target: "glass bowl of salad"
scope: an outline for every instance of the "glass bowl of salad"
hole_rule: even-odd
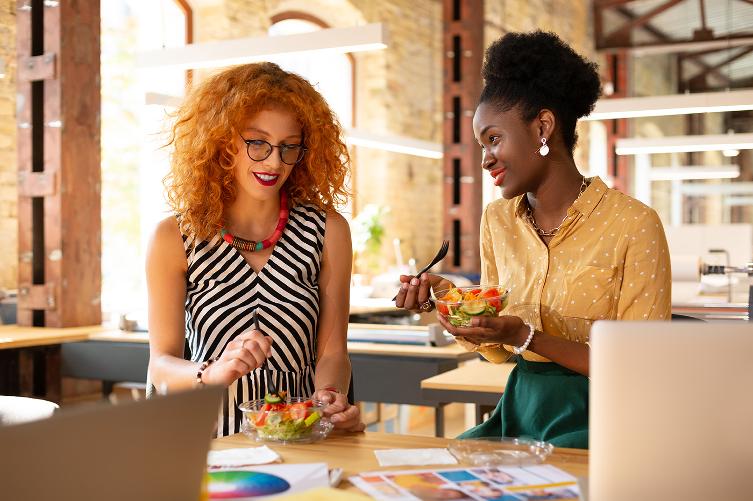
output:
[[[242,432],[256,441],[268,441],[282,443],[305,443],[318,441],[326,437],[334,426],[323,413],[326,404],[317,400],[297,397],[286,398],[284,392],[280,392],[283,396],[267,394],[264,399],[248,401],[240,404],[239,409],[243,412],[242,425]]]
[[[452,288],[439,294],[435,301],[436,307],[439,313],[448,319],[453,326],[460,327],[469,327],[473,318],[479,316],[497,316],[506,307],[510,290],[496,285],[484,286],[478,286],[458,287]]]

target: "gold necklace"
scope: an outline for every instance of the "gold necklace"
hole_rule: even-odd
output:
[[[527,218],[530,223],[539,236],[546,237],[551,237],[557,234],[561,227],[567,219],[568,215],[565,216],[558,226],[550,230],[545,230],[539,227],[534,218],[532,208],[526,196],[527,210]],[[573,202],[573,204],[577,201],[588,186],[585,176],[583,176],[578,196],[576,198]]]

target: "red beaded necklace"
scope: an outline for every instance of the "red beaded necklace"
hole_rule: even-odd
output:
[[[279,220],[273,234],[269,237],[261,241],[256,241],[248,240],[232,235],[227,229],[223,228],[220,233],[223,239],[232,246],[240,250],[251,252],[259,251],[270,247],[276,243],[280,238],[288,220],[289,214],[286,191],[282,191],[280,197],[280,211]]]

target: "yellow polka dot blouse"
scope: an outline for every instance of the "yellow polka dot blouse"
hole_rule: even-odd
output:
[[[518,316],[541,332],[579,342],[588,342],[590,327],[598,319],[641,320],[663,320],[671,317],[671,275],[669,253],[662,224],[655,211],[642,203],[618,191],[609,188],[596,176],[576,202],[569,208],[565,221],[548,246],[543,243],[526,218],[526,205],[522,196],[509,200],[499,199],[489,204],[482,215],[480,244],[481,262],[481,283],[485,285],[500,285],[510,289],[510,300],[504,314]],[[533,352],[525,352],[525,359],[533,361],[547,361]]]

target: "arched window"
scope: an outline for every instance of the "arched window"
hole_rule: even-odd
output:
[[[288,71],[296,73],[307,79],[325,98],[337,115],[342,127],[349,128],[354,126],[354,62],[351,55],[337,53],[323,54],[299,54],[276,56],[269,59]],[[300,34],[319,30],[328,27],[325,23],[309,15],[298,13],[290,13],[276,16],[272,19],[273,23],[267,32],[271,36]]]

